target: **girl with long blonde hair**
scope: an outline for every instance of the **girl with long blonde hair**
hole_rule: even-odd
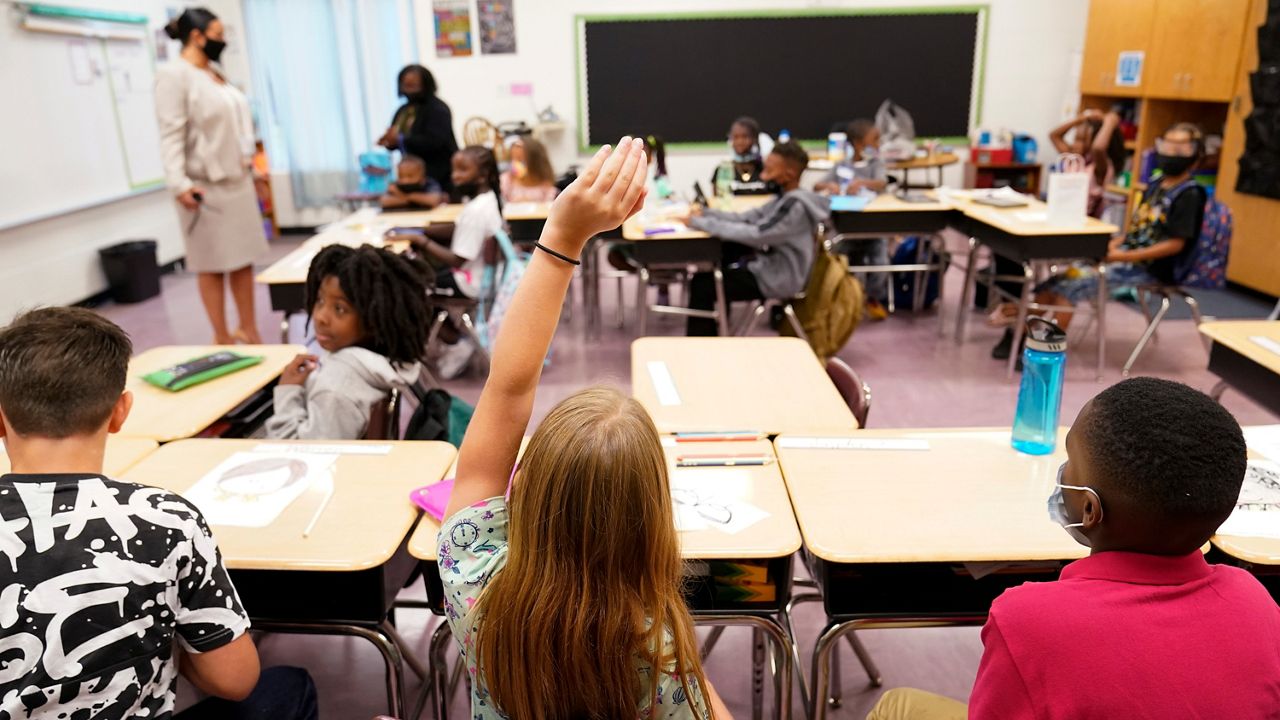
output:
[[[624,137],[616,149],[601,148],[583,174],[557,199],[499,334],[488,379],[460,451],[457,477],[438,543],[447,617],[471,675],[473,717],[544,720],[591,718],[729,718],[702,671],[691,618],[683,599],[678,538],[674,526],[666,463],[654,423],[636,402],[613,390],[592,387],[568,398],[554,408],[533,435],[513,479],[512,471],[532,410],[536,388],[577,258],[590,236],[617,227],[643,205],[646,169],[643,142]]]

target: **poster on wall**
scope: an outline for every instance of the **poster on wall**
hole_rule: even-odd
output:
[[[433,12],[435,23],[436,51],[439,58],[472,56],[471,20],[469,0],[433,0]]]
[[[513,0],[477,0],[480,44],[482,54],[511,54],[516,52],[516,42],[513,9]]]

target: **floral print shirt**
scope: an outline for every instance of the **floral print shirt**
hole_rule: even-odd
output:
[[[471,679],[471,699],[472,717],[476,720],[506,720],[506,716],[494,705],[479,675],[475,653],[475,634],[481,621],[473,609],[486,585],[505,566],[508,549],[508,510],[504,497],[493,497],[457,512],[445,522],[438,535],[438,566],[443,586],[446,617]],[[699,714],[696,708],[707,706],[699,696],[697,705],[691,704],[679,678],[664,671],[659,681],[656,696],[641,703],[637,710],[637,718],[649,718],[652,705],[657,707],[655,718],[705,720],[708,716]],[[646,677],[652,669],[637,659],[637,672]]]

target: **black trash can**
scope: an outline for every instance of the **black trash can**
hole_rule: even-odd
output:
[[[118,303],[137,303],[157,296],[160,292],[160,273],[156,253],[157,243],[153,240],[133,240],[116,244],[99,250],[104,273],[108,281],[111,298]]]

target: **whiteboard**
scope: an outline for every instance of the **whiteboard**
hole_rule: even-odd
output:
[[[154,106],[154,64],[149,47],[140,40],[108,39],[29,31],[19,26],[17,13],[0,12],[0,96],[7,108],[0,116],[0,229],[122,198],[132,193],[161,185],[163,176]]]

